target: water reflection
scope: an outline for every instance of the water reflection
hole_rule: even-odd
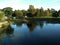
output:
[[[15,24],[19,27],[22,26],[22,23],[18,22],[13,23]]]
[[[3,45],[1,44],[13,45],[11,44],[20,45],[30,45],[28,44],[32,45],[33,44],[34,45],[43,44],[53,43],[51,42],[56,43],[58,43],[60,40],[60,22],[58,21],[36,21],[32,22],[34,21],[30,21],[27,23],[22,23],[18,22],[17,24],[17,22],[14,24],[9,25],[6,29],[6,30],[1,33],[0,36],[0,44]],[[46,42],[47,43],[45,43],[45,42]]]
[[[47,24],[58,24],[56,23],[60,24],[60,21],[55,21],[51,20],[49,21],[45,20],[47,21],[33,21],[35,22],[31,21],[30,21],[27,23],[26,24],[30,31],[31,32],[33,32],[37,25],[39,25],[41,29],[42,29],[45,23],[47,27]],[[19,26],[23,26],[21,25],[25,23],[15,22],[16,26],[21,27]]]
[[[42,20],[39,25],[40,25],[40,28],[43,28],[44,24],[44,22]]]
[[[57,24],[57,23],[60,24],[60,20],[48,20],[50,21],[46,21],[46,23]]]
[[[3,32],[0,33],[0,39],[4,37],[6,34],[9,35],[13,34],[14,30],[10,25],[4,29]]]
[[[0,45],[4,45],[3,44],[0,39]]]
[[[27,25],[31,33],[32,31],[33,33],[35,26],[36,28],[37,23],[33,22],[28,22]]]
[[[14,30],[10,25],[6,28],[6,34],[9,35],[13,34]]]
[[[9,25],[5,27],[5,29],[2,30],[2,32],[0,33],[0,45],[8,45],[9,42],[11,40],[10,38],[11,38],[11,35],[13,35],[14,29]],[[9,41],[7,39],[10,39]],[[5,39],[6,39],[6,40]]]

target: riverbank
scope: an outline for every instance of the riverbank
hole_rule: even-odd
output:
[[[29,21],[33,20],[33,21],[37,20],[38,22],[38,20],[43,21],[49,21],[53,20],[56,21],[60,21],[60,20],[59,16],[57,19],[56,17],[52,18],[48,18],[40,17],[42,18],[38,17],[32,17],[28,18],[24,18],[27,20],[31,20]]]
[[[55,18],[57,17],[51,18],[47,18],[41,17],[43,18],[37,17],[27,17],[29,18],[19,19],[15,19],[11,20],[12,22],[17,23],[26,23],[38,21],[42,21],[53,22],[59,22],[60,24],[60,18]]]
[[[0,22],[0,32],[1,34],[4,30],[5,32],[5,30],[8,26],[9,25],[8,21],[2,21],[4,22]]]
[[[3,21],[5,22],[0,22],[0,27],[1,29],[2,25],[7,25],[8,23],[8,21]]]

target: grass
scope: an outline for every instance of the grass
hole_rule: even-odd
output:
[[[0,22],[4,22],[6,20],[0,20]]]
[[[51,16],[41,16],[43,17],[39,17],[42,18],[55,18]]]
[[[56,17],[48,16],[42,16],[40,17],[33,17],[36,18],[60,18],[60,17]]]
[[[8,24],[2,24],[2,27],[0,29],[0,33],[5,30],[8,26],[10,24],[6,23]]]

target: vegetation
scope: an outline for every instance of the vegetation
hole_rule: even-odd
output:
[[[0,10],[0,20],[4,20],[6,16],[8,20],[11,19],[15,19],[13,18],[18,19],[29,18],[33,17],[31,18],[60,18],[60,10],[56,11],[55,9],[49,9],[45,10],[41,7],[40,9],[36,8],[32,5],[29,5],[29,9],[27,10],[17,10],[13,11],[13,8],[9,7],[4,8]]]
[[[0,11],[0,20],[5,20],[5,16],[4,12]]]
[[[22,18],[23,16],[23,12],[19,10],[15,10],[13,14],[13,16],[16,16],[16,18]]]
[[[12,8],[10,7],[5,7],[7,8],[3,8],[2,10],[5,14],[5,15],[9,17],[12,16],[13,12]]]

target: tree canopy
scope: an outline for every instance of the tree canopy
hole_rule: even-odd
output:
[[[22,18],[23,16],[23,12],[20,10],[16,10],[15,9],[14,14],[16,17],[17,18]]]
[[[11,16],[13,12],[13,9],[10,7],[5,7],[7,8],[3,8],[3,10],[6,16]]]
[[[60,10],[56,11],[55,9],[52,8],[52,9],[47,8],[49,9],[44,10],[44,8],[42,7],[39,9],[34,7],[34,5],[29,5],[29,6],[28,10],[14,10],[13,12],[13,8],[9,7],[6,7],[2,9],[0,9],[0,11],[2,11],[0,14],[0,18],[5,17],[3,16],[11,17],[15,17],[19,19],[20,18],[22,18],[26,16],[29,17],[46,17],[44,16],[51,17],[60,17]],[[1,16],[2,16],[3,17],[1,17]]]
[[[5,20],[5,13],[2,11],[0,11],[0,20]]]

